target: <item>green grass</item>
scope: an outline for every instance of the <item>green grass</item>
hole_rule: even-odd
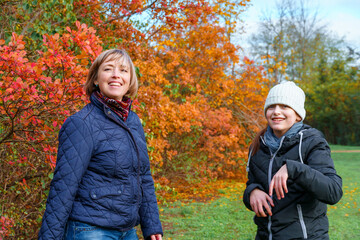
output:
[[[360,152],[360,146],[352,146],[336,145],[330,145],[330,147],[332,151],[345,150],[359,150]]]
[[[256,227],[252,219],[254,214],[246,209],[242,201],[242,193],[243,185],[233,187],[238,190],[230,189],[221,189],[218,193],[227,193],[225,197],[219,198],[211,202],[205,203],[194,202],[190,203],[175,202],[166,207],[161,206],[161,218],[164,229],[164,239],[170,240],[215,239],[235,239],[246,240],[255,238]],[[360,192],[359,188],[360,178],[360,153],[348,152],[350,153],[331,153],[338,173],[343,179],[343,186],[344,196],[338,204],[328,207],[328,214],[330,225],[329,232],[331,240],[337,240],[360,239]],[[331,150],[360,150],[360,147],[354,147],[338,146],[332,145]]]
[[[331,153],[334,160],[336,169],[338,173],[343,179],[343,196],[339,203],[333,206],[328,206],[328,213],[330,224],[330,239],[360,239],[360,187],[359,189],[360,181],[360,153],[347,152],[349,153]],[[347,149],[350,150],[357,150],[355,149]],[[357,149],[360,149],[358,146]]]
[[[240,239],[254,239],[256,228],[252,221],[253,214],[245,208],[241,200],[242,192],[240,191],[218,199],[209,203],[202,203],[196,202],[188,204],[183,204],[179,202],[174,203],[170,208],[164,208],[162,220],[165,231],[165,239]]]

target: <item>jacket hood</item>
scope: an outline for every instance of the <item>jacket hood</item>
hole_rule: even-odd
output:
[[[283,142],[283,148],[286,149],[289,147],[291,147],[296,144],[298,144],[308,138],[314,137],[315,138],[324,138],[324,135],[318,130],[306,124],[305,123],[298,133],[290,137],[285,137],[284,141]]]

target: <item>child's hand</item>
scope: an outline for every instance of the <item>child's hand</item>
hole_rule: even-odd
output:
[[[253,210],[259,218],[260,217],[267,217],[267,214],[271,216],[272,214],[271,209],[269,205],[270,202],[271,206],[274,206],[273,201],[269,195],[263,191],[257,188],[256,188],[251,192],[250,197],[250,204]],[[264,210],[265,208],[265,212]]]
[[[272,196],[273,192],[273,190],[274,188],[278,199],[284,198],[284,192],[287,193],[288,193],[287,184],[286,184],[288,177],[288,173],[287,169],[286,164],[282,166],[274,176],[270,184],[269,189],[269,195]]]

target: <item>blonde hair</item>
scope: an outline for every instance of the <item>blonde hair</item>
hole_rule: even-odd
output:
[[[129,67],[130,75],[130,81],[129,88],[125,96],[132,98],[136,96],[138,89],[138,82],[136,74],[134,65],[130,57],[125,50],[119,49],[111,49],[103,52],[98,56],[92,64],[89,70],[84,88],[87,96],[90,97],[92,93],[98,89],[95,85],[95,81],[97,80],[98,76],[98,72],[100,65],[106,61],[117,60],[121,60]]]

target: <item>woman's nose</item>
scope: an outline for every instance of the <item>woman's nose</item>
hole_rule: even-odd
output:
[[[119,78],[121,75],[121,73],[119,69],[115,68],[113,71],[113,73],[112,73],[114,78]]]

